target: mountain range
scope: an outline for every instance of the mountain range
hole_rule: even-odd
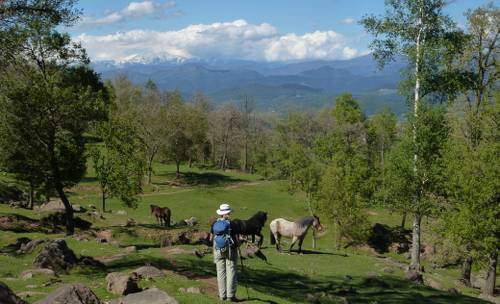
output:
[[[296,109],[316,108],[332,104],[336,96],[344,92],[351,92],[360,102],[366,114],[370,115],[386,107],[391,108],[396,114],[401,115],[407,110],[403,98],[397,94],[398,83],[401,79],[400,70],[406,66],[406,60],[400,58],[380,69],[370,54],[348,60],[322,60],[298,62],[258,62],[238,60],[201,60],[179,61],[154,60],[119,63],[111,62],[94,62],[92,67],[106,79],[111,79],[119,75],[126,75],[134,84],[143,85],[151,78],[162,90],[179,90],[187,99],[197,92],[203,92],[213,103],[238,102],[247,96],[253,100],[260,111],[282,111],[292,107]]]

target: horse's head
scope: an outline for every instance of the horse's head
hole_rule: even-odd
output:
[[[151,204],[150,207],[150,212],[153,213],[158,206],[157,206],[153,204]]]
[[[322,231],[323,230],[323,226],[321,225],[319,217],[315,215],[312,216],[314,217],[313,224],[313,228],[319,231]]]
[[[259,218],[263,224],[264,223],[267,221],[267,212],[260,211],[258,212],[259,214]]]

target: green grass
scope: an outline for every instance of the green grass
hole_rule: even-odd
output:
[[[306,215],[307,211],[300,194],[289,195],[284,182],[262,180],[256,175],[250,175],[237,172],[225,172],[183,167],[184,176],[181,181],[171,182],[175,177],[173,165],[156,165],[152,185],[146,186],[137,209],[126,208],[117,199],[108,199],[107,209],[111,211],[104,214],[106,220],[94,222],[93,228],[111,228],[119,245],[98,243],[94,240],[77,242],[73,237],[66,237],[68,244],[77,254],[95,257],[112,255],[121,251],[123,246],[136,245],[139,251],[109,265],[106,269],[78,268],[60,277],[61,281],[46,287],[41,285],[48,279],[41,277],[25,280],[19,279],[19,274],[24,270],[31,267],[35,254],[15,257],[0,255],[0,280],[4,281],[16,292],[31,290],[48,293],[65,283],[80,282],[88,286],[104,301],[116,297],[105,290],[105,276],[110,271],[130,271],[146,264],[155,265],[173,271],[167,278],[140,282],[143,287],[157,287],[166,291],[183,303],[219,303],[213,291],[206,295],[186,294],[179,292],[179,288],[195,286],[210,288],[216,273],[211,254],[199,259],[190,254],[167,255],[165,248],[160,248],[154,236],[163,231],[154,226],[155,220],[149,213],[149,204],[168,206],[173,212],[173,221],[195,216],[200,222],[200,229],[207,229],[220,202],[229,202],[234,209],[233,218],[247,218],[260,210],[267,211],[269,220],[279,217],[294,219]],[[333,226],[320,214],[322,220],[328,228],[328,232],[318,239],[316,251],[311,251],[311,235],[307,236],[303,246],[308,252],[302,256],[281,254],[269,245],[269,232],[267,224],[263,233],[266,239],[264,253],[269,258],[270,266],[257,259],[244,260],[246,271],[239,270],[238,298],[246,298],[245,284],[253,300],[246,303],[305,303],[308,294],[322,294],[321,303],[337,303],[340,296],[347,297],[350,303],[482,303],[476,297],[477,291],[469,289],[464,290],[465,295],[455,296],[443,291],[413,284],[405,280],[402,269],[392,267],[393,273],[386,273],[382,269],[389,267],[385,256],[407,261],[402,255],[391,253],[378,256],[353,248],[335,250]],[[87,206],[91,203],[99,208],[101,203],[94,172],[90,170],[84,180],[70,192],[71,203]],[[458,269],[437,269],[427,275],[440,282],[444,289],[454,287],[453,281],[458,277]],[[401,216],[382,209],[374,209],[369,212],[371,221],[395,226],[401,222]],[[0,234],[0,247],[8,244],[23,236],[33,238],[48,237],[40,233],[16,233],[7,231]],[[0,214],[16,214],[39,219],[41,215],[29,210],[11,208],[0,203]],[[140,224],[135,232],[122,227],[128,218],[133,218]],[[192,251],[195,246],[178,246],[186,252]],[[43,298],[43,295],[30,298],[30,302]],[[120,210],[126,211],[126,215],[115,214]],[[64,237],[60,234],[49,237]]]

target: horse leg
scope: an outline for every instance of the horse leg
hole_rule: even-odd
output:
[[[258,245],[259,249],[262,245],[264,240],[264,236],[259,232],[257,235],[259,236],[259,240]]]
[[[304,238],[300,238],[299,241],[299,245],[298,243],[299,249],[299,254],[302,254],[302,249],[301,249]]]
[[[291,254],[291,250],[295,243],[296,243],[297,239],[297,237],[295,236],[293,236],[291,243],[289,247],[288,254]]]
[[[255,234],[252,234],[252,243],[255,243]]]
[[[281,235],[279,233],[275,233],[277,234],[274,234],[276,242],[276,248],[278,252],[282,252],[280,243]]]

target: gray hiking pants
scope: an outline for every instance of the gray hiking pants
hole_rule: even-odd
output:
[[[222,252],[214,248],[214,262],[216,265],[218,286],[219,292],[219,296],[221,299],[234,297],[236,296],[237,280],[236,270],[237,264],[238,253],[236,248],[231,248],[230,252]]]

